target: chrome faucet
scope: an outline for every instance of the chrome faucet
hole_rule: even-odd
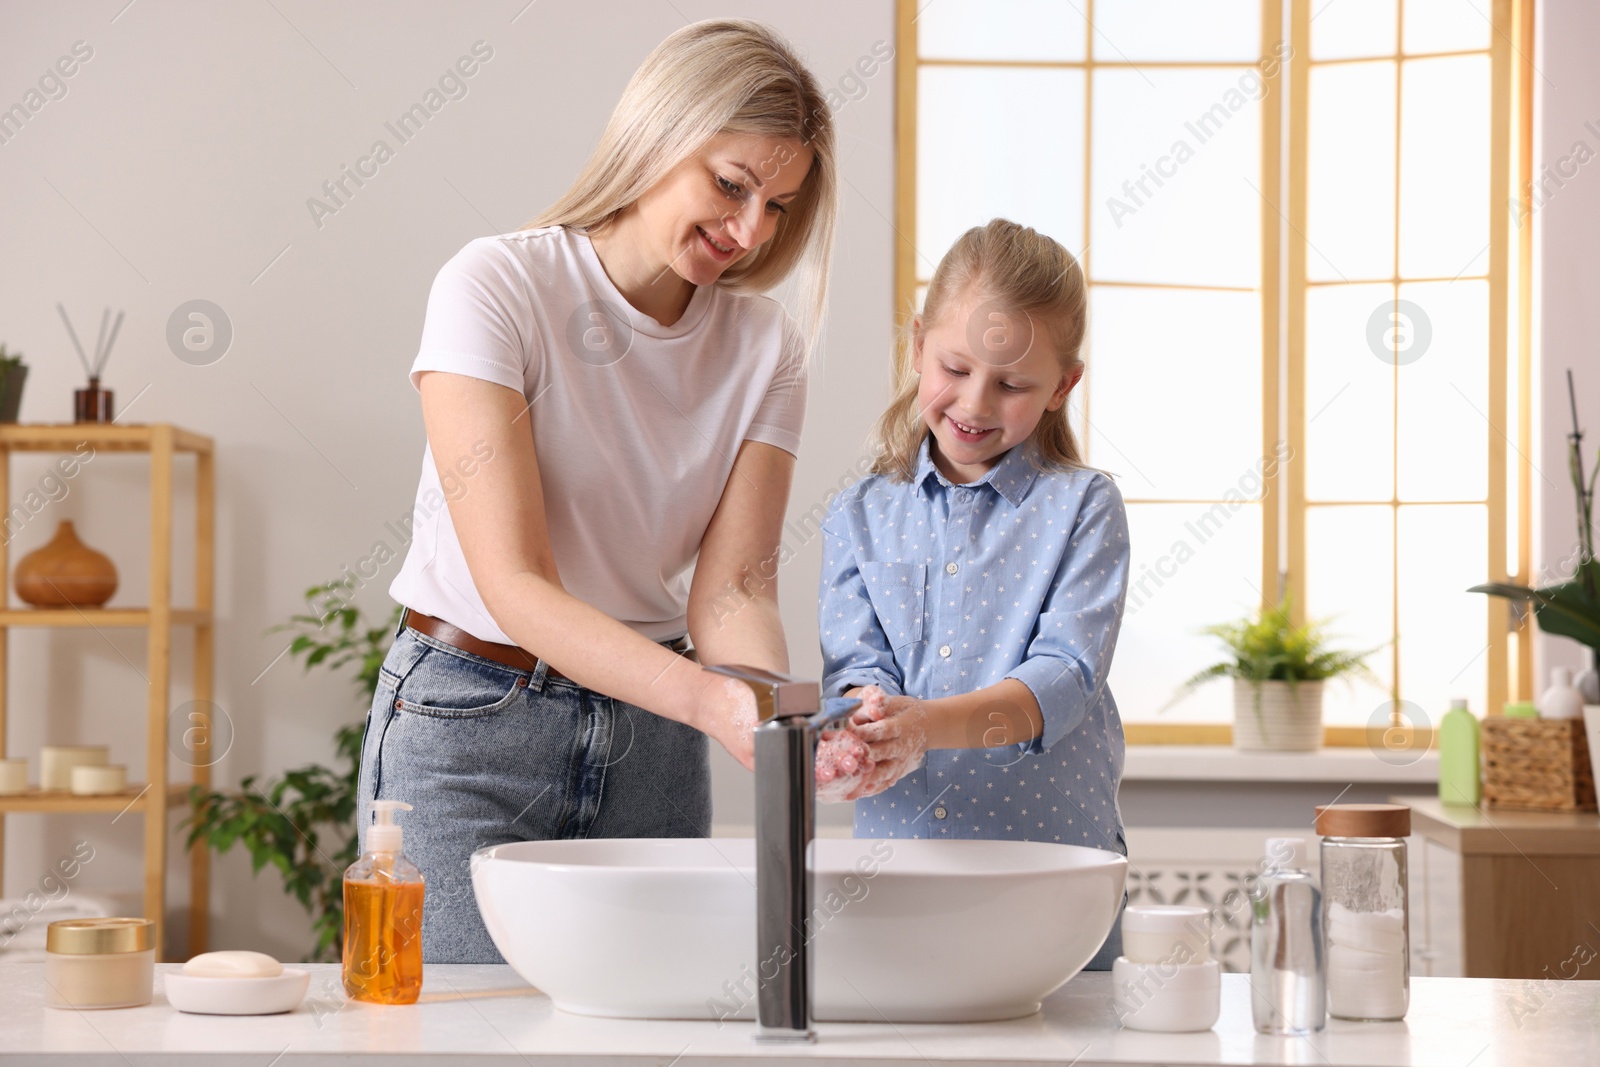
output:
[[[758,1042],[815,1041],[810,1025],[811,974],[807,940],[814,876],[806,860],[815,825],[814,774],[815,745],[818,733],[860,706],[860,700],[837,698],[822,702],[820,684],[754,667],[724,665],[705,668],[744,681],[756,695],[759,722],[753,736],[756,793]]]

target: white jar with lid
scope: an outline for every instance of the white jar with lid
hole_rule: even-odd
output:
[[[1113,1002],[1120,1023],[1130,1029],[1167,1032],[1190,1032],[1207,1030],[1214,1026],[1220,1014],[1220,964],[1210,956],[1210,910],[1204,907],[1177,905],[1129,905],[1124,911],[1121,923],[1124,954],[1113,963]]]
[[[51,1007],[77,1010],[132,1007],[149,1004],[152,998],[154,966],[153,921],[141,918],[92,918],[54,921],[47,926],[45,967],[46,1003]]]

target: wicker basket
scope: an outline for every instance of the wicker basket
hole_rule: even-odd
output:
[[[1510,719],[1491,715],[1482,722],[1482,741],[1485,803],[1490,807],[1561,811],[1597,811],[1596,790],[1583,720]]]

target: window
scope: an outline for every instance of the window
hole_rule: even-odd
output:
[[[1232,705],[1226,684],[1208,686],[1166,708],[1183,680],[1219,654],[1198,628],[1242,614],[1292,588],[1300,617],[1334,617],[1330,629],[1349,647],[1385,646],[1369,660],[1382,685],[1329,686],[1324,707],[1331,742],[1362,742],[1369,724],[1428,722],[1460,694],[1481,710],[1527,690],[1529,642],[1516,640],[1503,602],[1464,591],[1480,581],[1528,574],[1527,336],[1523,286],[1529,256],[1510,176],[1526,177],[1528,132],[1525,7],[1486,0],[1293,0],[1288,9],[1254,0],[1007,0],[900,1],[897,316],[918,305],[937,260],[963,230],[1001,214],[1053,236],[1080,257],[1091,289],[1086,378],[1073,397],[1075,424],[1092,464],[1117,475],[1135,545],[1127,611],[1111,683],[1133,740],[1223,740]]]

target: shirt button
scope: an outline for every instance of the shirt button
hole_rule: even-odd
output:
[[[933,813],[936,819],[942,820],[946,818],[948,813],[946,808],[941,806],[935,808]]]
[[[940,657],[948,658],[951,654],[952,650],[949,645],[940,646],[939,653]]]
[[[945,569],[948,574],[953,575],[957,574],[959,570],[958,566],[954,561],[947,564]]]

